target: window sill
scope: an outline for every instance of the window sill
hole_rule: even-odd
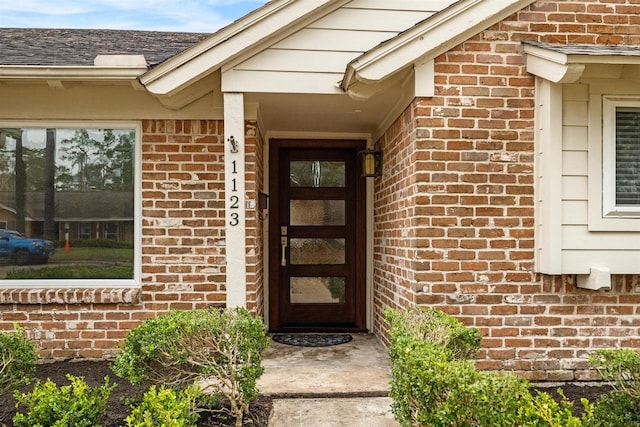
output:
[[[133,305],[140,304],[142,300],[140,288],[94,288],[42,289],[30,288],[14,289],[0,289],[0,304],[98,304],[122,304]]]

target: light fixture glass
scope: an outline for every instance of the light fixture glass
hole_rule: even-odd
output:
[[[361,177],[377,177],[382,175],[382,153],[378,150],[367,149],[361,151],[358,153],[361,159],[362,171]]]

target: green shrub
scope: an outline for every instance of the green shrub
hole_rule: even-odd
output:
[[[21,394],[16,391],[14,396],[18,404],[18,412],[13,418],[13,422],[16,427],[92,427],[99,426],[99,420],[106,408],[108,398],[116,385],[109,385],[109,378],[105,377],[103,385],[94,388],[87,385],[83,377],[77,377],[66,375],[71,384],[59,388],[56,384],[49,379],[45,382],[37,381],[34,385],[33,391]],[[24,406],[24,412],[19,408]]]
[[[129,279],[133,277],[134,271],[133,266],[121,265],[91,265],[74,264],[68,265],[51,267],[29,268],[9,271],[6,276],[7,279]]]
[[[640,353],[633,349],[602,349],[595,352],[589,359],[592,367],[607,381],[611,384],[614,389],[612,393],[600,397],[596,404],[595,415],[602,427],[627,427],[633,425],[640,425]]]
[[[449,352],[443,347],[426,342],[412,341],[403,337],[403,350],[393,359],[391,391],[390,395],[393,399],[392,410],[397,419],[403,426],[414,425],[441,427],[448,426],[475,426],[510,427],[516,425],[518,410],[521,400],[528,392],[528,386],[525,380],[520,379],[515,376],[496,372],[478,372],[471,361],[451,360]]]
[[[596,403],[594,411],[594,415],[598,422],[600,427],[623,427],[640,426],[640,402],[636,399],[624,393],[617,391],[601,396]]]
[[[580,399],[583,406],[583,414],[579,417],[574,416],[573,408],[574,404],[566,399],[561,389],[556,390],[560,397],[560,402],[556,401],[552,396],[544,392],[540,392],[534,396],[530,394],[525,395],[519,411],[519,421],[518,425],[524,427],[594,427],[598,426],[594,416],[594,405],[589,403],[586,399]]]
[[[120,241],[112,239],[73,239],[68,241],[71,248],[84,247],[110,248],[133,249],[135,244],[131,241]],[[64,248],[67,242],[66,240],[58,240],[53,242],[56,248]]]
[[[29,340],[25,334],[25,329],[15,325],[16,332],[4,332],[0,333],[0,395],[4,392],[28,381],[34,374],[38,357],[34,344]]]
[[[588,359],[591,364],[604,379],[610,383],[615,389],[636,399],[640,399],[640,352],[632,349],[600,349]]]
[[[182,389],[199,381],[205,393],[211,393],[211,405],[222,397],[229,401],[230,411],[240,426],[252,399],[258,395],[256,381],[263,372],[261,365],[262,354],[269,342],[265,332],[263,322],[242,308],[230,309],[209,308],[191,311],[172,311],[161,317],[147,320],[127,334],[112,368],[117,375],[138,384],[144,381],[177,389]]]
[[[391,326],[391,340],[392,380],[391,384],[392,410],[397,420],[404,426],[468,427],[594,427],[593,406],[584,401],[585,410],[581,419],[572,415],[573,404],[564,399],[558,404],[547,394],[531,395],[529,383],[514,374],[498,372],[477,371],[473,363],[467,359],[477,353],[481,339],[477,330],[469,328],[452,317],[433,309],[412,309],[406,312],[389,310],[386,317]]]
[[[433,308],[417,308],[406,310],[386,310],[386,320],[391,325],[390,332],[392,341],[404,337],[419,341],[426,341],[447,349],[452,360],[465,360],[475,357],[480,346],[481,337],[477,329],[468,327],[453,317]]]
[[[196,405],[197,399],[200,394],[199,390],[195,387],[189,387],[183,390],[174,391],[173,389],[162,386],[157,390],[155,385],[151,385],[149,390],[144,394],[142,402],[134,408],[129,416],[125,420],[127,427],[195,427],[199,417],[196,411]]]

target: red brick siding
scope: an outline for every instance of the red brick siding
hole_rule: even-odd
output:
[[[640,284],[640,276],[614,276],[610,292],[595,292],[575,288],[573,276],[551,277],[534,273],[534,186],[533,163],[534,115],[534,78],[526,72],[520,40],[566,43],[640,44],[640,3],[620,1],[540,1],[435,59],[435,97],[415,100],[378,141],[384,152],[384,176],[375,183],[375,267],[374,329],[384,336],[386,327],[381,318],[385,308],[415,305],[437,307],[480,329],[483,336],[483,348],[477,363],[480,368],[514,370],[533,380],[593,379],[584,356],[597,347],[639,346],[640,298],[635,294]]]
[[[226,298],[224,199],[223,121],[179,120],[145,120],[142,124],[142,288],[138,289],[1,290],[0,295],[0,330],[12,330],[14,321],[25,327],[40,349],[40,356],[44,358],[72,358],[77,357],[98,358],[115,356],[117,345],[129,331],[145,319],[154,317],[171,309],[192,309],[204,306],[224,306]],[[257,220],[257,190],[262,184],[262,167],[257,164],[262,156],[262,142],[255,123],[247,122],[246,133],[247,169],[247,224],[248,306],[257,312],[263,311],[262,290],[262,222]]]
[[[264,251],[263,247],[264,217],[258,206],[259,192],[263,189],[264,177],[263,140],[259,132],[259,128],[255,122],[249,122],[245,133],[246,185],[245,191],[247,200],[246,213],[247,269],[247,308],[262,316],[265,312],[264,283]]]

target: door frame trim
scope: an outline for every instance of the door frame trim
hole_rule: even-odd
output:
[[[357,217],[362,218],[365,224],[357,230],[356,245],[356,327],[350,328],[338,328],[344,331],[366,331],[370,326],[372,312],[371,308],[370,264],[370,254],[367,250],[370,246],[369,232],[370,228],[369,195],[371,186],[369,180],[358,176],[358,184],[355,190],[359,200]],[[279,320],[278,297],[273,290],[279,280],[278,267],[278,257],[271,255],[269,249],[277,245],[280,238],[278,219],[274,213],[275,199],[269,199],[270,210],[266,227],[265,245],[268,256],[266,260],[267,273],[268,278],[265,284],[265,317],[270,331],[309,331],[332,330],[336,328],[296,327],[277,327]],[[358,150],[366,149],[368,140],[361,138],[353,139],[347,138],[336,139],[288,138],[268,138],[266,158],[268,158],[268,189],[270,196],[274,196],[273,189],[278,186],[279,149],[284,148],[354,148]],[[356,159],[359,167],[361,159]]]

